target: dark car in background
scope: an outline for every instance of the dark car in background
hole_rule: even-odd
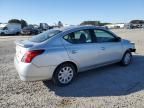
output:
[[[40,32],[41,33],[51,28],[50,27],[47,23],[40,23],[38,28]]]
[[[39,29],[35,27],[32,25],[28,25],[28,26],[23,28],[21,32],[22,35],[36,35],[40,33]]]

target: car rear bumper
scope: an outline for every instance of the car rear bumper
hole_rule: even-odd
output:
[[[54,71],[56,67],[56,66],[39,67],[38,67],[31,63],[23,63],[18,61],[16,57],[14,57],[14,63],[16,70],[17,70],[21,80],[26,81],[31,81],[44,80],[48,80],[52,79],[52,76]]]

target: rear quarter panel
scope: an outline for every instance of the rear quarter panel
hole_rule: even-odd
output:
[[[40,55],[33,59],[32,63],[37,66],[41,67],[48,66],[55,66],[60,64],[66,61],[69,61],[69,58],[67,52],[64,47],[62,43],[60,38],[56,38],[58,39],[53,39],[53,40],[48,42],[47,44],[47,42],[37,48],[40,49],[44,49],[45,51],[44,53]]]

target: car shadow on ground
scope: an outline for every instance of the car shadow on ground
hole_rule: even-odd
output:
[[[144,88],[144,56],[136,55],[133,57],[133,61],[132,64],[127,67],[123,67],[116,64],[99,68],[97,69],[91,70],[81,73],[79,73],[77,77],[71,84],[64,87],[60,87],[56,86],[51,82],[53,81],[43,81],[44,85],[51,91],[54,91],[56,95],[64,97],[87,97],[106,96],[113,96],[128,95],[128,94],[143,90]]]

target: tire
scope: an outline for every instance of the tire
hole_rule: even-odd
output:
[[[17,32],[16,35],[19,35],[20,33],[21,32]]]
[[[60,67],[59,65],[55,71],[52,79],[55,85],[62,86],[64,86],[70,84],[75,77],[76,75],[76,69],[74,65],[70,63],[63,63],[65,64],[61,64]]]
[[[27,35],[33,35],[33,32],[31,32]]]
[[[6,34],[3,32],[2,31],[1,36],[4,36]]]
[[[132,53],[129,51],[127,51],[124,55],[121,61],[121,65],[123,66],[127,66],[131,63],[132,59]]]

